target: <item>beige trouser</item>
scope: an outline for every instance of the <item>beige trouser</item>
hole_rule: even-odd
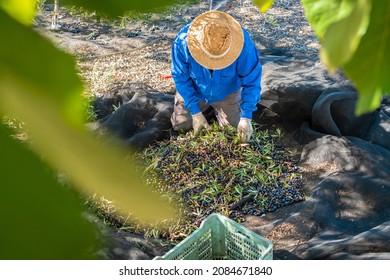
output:
[[[198,103],[200,111],[204,112],[210,108],[214,109],[215,114],[219,124],[221,127],[229,125],[229,124],[236,128],[238,124],[241,116],[240,104],[241,102],[241,89],[227,96],[224,100],[208,104],[203,101]],[[184,100],[182,96],[176,91],[174,102],[174,111],[171,117],[172,126],[175,130],[179,130],[188,131],[192,128],[192,117],[190,112],[184,108]]]

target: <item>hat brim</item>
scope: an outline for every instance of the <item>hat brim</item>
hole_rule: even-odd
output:
[[[187,42],[190,53],[197,63],[208,69],[216,70],[225,68],[231,65],[239,56],[242,50],[244,42],[244,37],[242,29],[240,25],[233,17],[226,13],[212,10],[204,13],[196,17],[192,22],[189,28],[187,38]],[[213,58],[206,54],[200,45],[200,43],[197,39],[197,35],[202,32],[205,25],[211,21],[221,21],[221,20],[229,26],[232,38],[230,47],[226,54],[218,58]]]

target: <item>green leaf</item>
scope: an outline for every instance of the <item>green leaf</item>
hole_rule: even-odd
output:
[[[36,0],[0,0],[0,7],[4,10],[15,19],[26,25],[31,25],[36,12]]]
[[[14,20],[0,10],[0,38],[8,38],[0,46],[0,115],[12,115],[24,122],[32,141],[33,148],[54,169],[64,172],[79,190],[87,194],[100,194],[113,201],[120,211],[126,214],[131,213],[147,222],[154,222],[169,217],[173,210],[159,196],[148,189],[134,170],[134,166],[125,159],[128,150],[114,148],[107,143],[99,142],[84,130],[80,116],[82,85],[75,71],[75,64],[71,57],[60,51],[32,30]]]
[[[390,78],[389,80],[390,71],[390,1],[386,0],[374,0],[372,4],[370,15],[370,22],[366,32],[361,40],[358,48],[349,62],[345,65],[344,69],[347,75],[355,84],[359,93],[358,105],[356,110],[359,115],[376,109],[380,104],[382,94],[390,94]]]
[[[371,0],[357,0],[350,14],[344,18],[330,25],[325,33],[320,54],[321,60],[330,70],[335,70],[350,60],[357,48],[360,42],[360,40],[366,31],[369,21],[369,14],[371,7]]]
[[[39,88],[35,93],[51,100],[61,105],[59,109],[61,114],[68,120],[76,124],[81,124],[84,118],[82,114],[83,109],[82,104],[82,99],[80,94],[83,90],[83,86],[79,78],[76,74],[74,58],[58,50],[48,41],[29,28],[13,21],[7,14],[0,10],[0,38],[8,38],[0,46],[0,78],[2,74],[10,74],[23,80],[24,83],[33,85]],[[13,37],[8,35],[13,33]]]
[[[309,22],[312,26],[316,34],[320,40],[323,40],[326,33],[328,29],[332,24],[341,20],[345,18],[350,15],[354,7],[356,0],[302,0],[302,4],[304,8],[306,16]]]
[[[114,17],[122,15],[128,11],[133,11],[146,12],[151,11],[158,8],[162,8],[167,6],[182,1],[180,0],[147,0],[149,1],[141,0],[133,0],[129,1],[119,0],[110,0],[108,5],[107,1],[86,0],[63,0],[62,3],[72,5],[78,7],[82,7],[90,11],[95,11],[101,14],[104,14],[108,16]]]
[[[271,7],[274,2],[274,0],[254,0],[255,5],[259,8],[262,13],[264,13]]]
[[[78,197],[64,186],[60,185],[52,172],[29,150],[20,143],[9,137],[10,132],[0,123],[0,152],[1,156],[0,167],[0,176],[1,180],[0,195],[1,199],[0,208],[2,226],[0,233],[0,259],[92,259],[97,251],[97,239],[96,230],[92,224],[82,217],[83,208]]]
[[[359,115],[376,109],[380,104],[381,96],[390,92],[389,80],[388,77],[390,72],[388,60],[390,62],[389,51],[390,2],[383,0],[301,0],[309,21],[313,27],[322,44],[321,54],[320,52],[322,62],[331,70],[341,66],[350,80],[354,82],[359,93],[359,99],[356,111]]]

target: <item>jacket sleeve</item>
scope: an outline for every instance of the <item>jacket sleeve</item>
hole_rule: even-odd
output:
[[[179,34],[172,46],[172,67],[171,72],[175,83],[176,89],[181,96],[183,97],[184,101],[184,107],[188,110],[193,114],[200,112],[198,104],[201,100],[198,95],[193,81],[190,76],[189,65],[189,53],[186,49],[185,37],[181,34]],[[179,37],[182,36],[182,38]]]
[[[252,119],[252,113],[257,110],[257,104],[260,100],[261,85],[262,65],[261,65],[258,51],[256,47],[250,38],[248,33],[244,30],[244,36],[245,40],[243,49],[238,59],[237,69],[239,77],[241,81],[242,89],[242,98],[241,109],[242,113],[241,116],[247,118]]]

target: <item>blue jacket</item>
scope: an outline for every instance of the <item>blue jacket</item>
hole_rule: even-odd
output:
[[[237,60],[232,65],[220,70],[214,70],[212,74],[210,70],[198,64],[190,54],[187,44],[187,34],[189,27],[189,23],[178,33],[172,46],[172,76],[175,82],[176,89],[184,99],[184,107],[193,114],[200,112],[197,102],[204,101],[208,104],[215,102],[224,100],[230,94],[242,87],[242,101],[240,107],[242,112],[241,116],[247,118],[252,118],[252,113],[257,109],[256,104],[260,101],[261,81],[262,68],[259,57],[258,50],[250,38],[248,33],[243,28],[244,40],[244,44],[243,49]]]

